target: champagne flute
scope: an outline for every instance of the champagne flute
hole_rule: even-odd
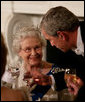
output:
[[[75,84],[76,80],[76,69],[70,68],[71,69],[67,68],[66,67],[65,74],[64,78],[67,84],[67,80],[70,78]]]
[[[66,68],[64,77],[65,81],[65,82],[69,84],[68,82],[69,78],[73,83],[76,83],[77,78],[76,75],[76,69],[72,68]],[[67,89],[66,91],[65,89],[63,99],[66,100],[66,98],[69,100],[73,101],[74,99],[74,95],[70,94]]]
[[[54,75],[56,72],[56,74],[60,72],[64,72],[65,73],[64,77],[66,84],[68,80],[70,77],[71,79],[74,83],[75,83],[77,79],[76,74],[76,69],[72,68],[62,68],[54,66],[51,71]],[[60,98],[61,96],[60,100],[63,101],[73,101],[75,97],[73,96],[75,95],[70,94],[67,89],[67,88],[63,90],[62,91],[60,94]]]

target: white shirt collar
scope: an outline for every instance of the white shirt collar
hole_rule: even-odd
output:
[[[84,56],[84,43],[83,45],[81,34],[80,27],[78,28],[77,41],[77,48],[74,50],[77,55],[81,55]]]

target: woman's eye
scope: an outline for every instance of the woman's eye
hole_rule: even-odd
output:
[[[37,49],[42,48],[40,46],[36,46],[35,49]]]
[[[25,50],[26,52],[30,51],[30,48],[28,48]]]

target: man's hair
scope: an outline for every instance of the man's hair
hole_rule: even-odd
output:
[[[43,28],[47,34],[51,35],[55,35],[57,32],[58,31],[71,31],[71,32],[75,30],[79,25],[79,21],[76,15],[75,15],[70,11],[66,8],[61,6],[56,7],[52,8],[49,10],[48,11],[43,17],[40,25],[41,30]]]
[[[7,48],[5,44],[4,39],[2,35],[1,33],[1,78],[5,70],[6,62],[7,50]]]

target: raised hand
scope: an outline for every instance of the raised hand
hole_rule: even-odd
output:
[[[47,75],[45,75],[39,72],[39,71],[35,71],[31,74],[34,74],[32,75],[35,83],[41,85],[45,86],[46,85],[51,85],[52,84],[51,77]]]
[[[78,77],[77,77],[75,82],[73,82],[73,79],[69,77],[67,81],[67,84],[68,90],[71,94],[76,95],[77,95],[79,90],[84,84],[82,80]]]

